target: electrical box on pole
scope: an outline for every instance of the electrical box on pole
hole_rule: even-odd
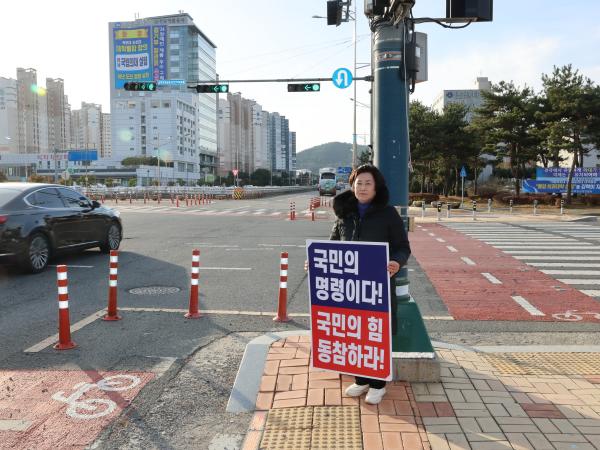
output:
[[[475,20],[478,22],[489,21],[493,21],[493,0],[446,0],[446,18],[451,19],[458,19],[462,18]]]

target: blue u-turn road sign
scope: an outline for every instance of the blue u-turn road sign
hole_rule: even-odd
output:
[[[466,170],[464,166],[463,165],[460,172],[460,176],[462,177],[466,177],[467,175],[467,174]]]
[[[352,73],[349,69],[345,68],[339,68],[334,71],[332,77],[332,81],[335,86],[341,89],[344,89],[348,87],[352,84],[353,78]]]

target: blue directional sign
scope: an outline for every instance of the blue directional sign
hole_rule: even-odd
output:
[[[460,172],[460,176],[464,178],[465,176],[466,178],[467,174],[466,170],[464,166],[463,165]]]
[[[332,81],[335,86],[341,89],[348,88],[352,84],[353,78],[352,73],[349,69],[345,68],[339,68],[334,71],[332,77]]]

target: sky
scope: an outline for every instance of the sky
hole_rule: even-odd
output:
[[[329,78],[338,67],[353,68],[353,21],[337,26],[327,26],[325,19],[315,19],[313,15],[326,16],[326,0],[229,0],[225,2],[201,0],[83,2],[68,0],[57,2],[31,0],[27,2],[2,2],[0,9],[3,24],[0,28],[0,77],[16,78],[16,67],[36,68],[39,84],[44,86],[46,77],[63,79],[72,109],[78,109],[82,101],[102,104],[104,113],[110,111],[108,22],[133,20],[137,14],[141,17],[174,14],[181,10],[189,14],[197,25],[217,47],[217,71],[222,79]],[[600,82],[600,23],[600,3],[590,0],[495,0],[493,22],[475,23],[462,30],[449,30],[432,23],[418,24],[416,30],[428,34],[428,81],[418,84],[412,97],[430,106],[443,89],[473,89],[475,77],[484,76],[494,83],[504,80],[541,89],[541,73],[551,73],[553,66],[571,64],[596,83]],[[339,89],[329,82],[322,82],[319,93],[288,93],[285,83],[230,83],[230,90],[260,103],[264,109],[281,113],[290,120],[290,129],[297,132],[297,151],[331,141],[351,142],[353,133],[353,88]],[[371,40],[368,22],[363,12],[363,1],[359,0],[357,6],[357,61],[359,77],[369,75]],[[369,82],[357,81],[357,140],[360,145],[369,141]],[[414,17],[444,17],[446,0],[417,0],[413,11]]]

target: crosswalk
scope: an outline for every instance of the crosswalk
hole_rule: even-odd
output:
[[[179,214],[197,216],[253,216],[257,217],[286,218],[290,215],[288,210],[247,206],[234,208],[227,208],[223,209],[212,206],[208,206],[178,207],[170,205],[159,206],[147,205],[139,205],[124,204],[110,207],[121,212],[130,212],[150,214],[162,213],[167,214]],[[311,214],[310,209],[298,211],[295,216],[305,218],[310,218]],[[329,210],[316,210],[315,215],[320,218],[324,218],[329,214]]]
[[[600,226],[580,223],[554,223],[520,222],[516,224],[494,223],[446,223],[444,226],[490,245],[555,279],[574,288],[587,295],[600,300]]]

